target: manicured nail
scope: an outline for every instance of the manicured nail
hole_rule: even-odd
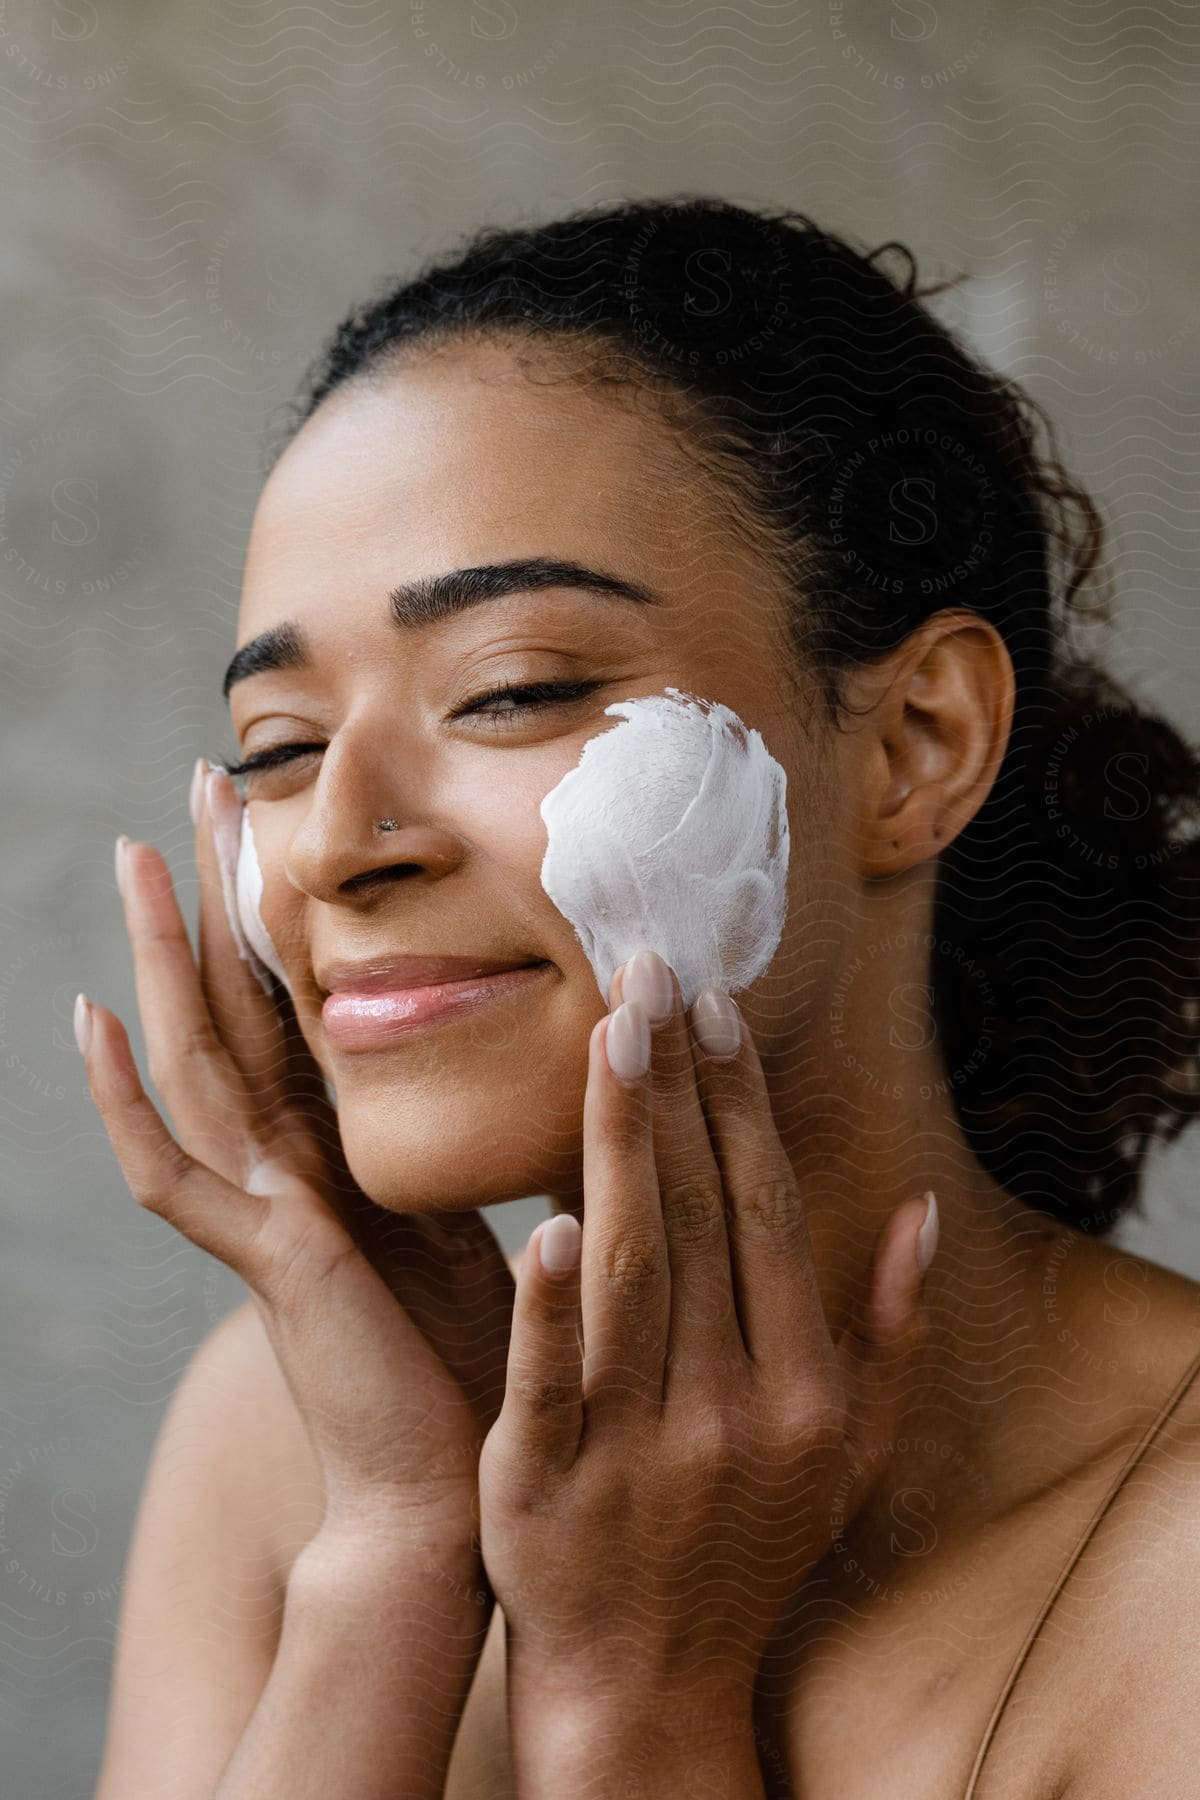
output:
[[[698,996],[691,1009],[692,1029],[698,1043],[707,1056],[716,1060],[726,1060],[736,1055],[741,1047],[741,1017],[739,1009],[730,996],[718,990],[705,989]]]
[[[926,1196],[927,1207],[924,1220],[919,1230],[916,1242],[916,1258],[919,1270],[922,1274],[928,1267],[936,1251],[939,1235],[939,1218],[937,1202],[934,1194],[931,1190]]]
[[[670,970],[666,962],[652,950],[638,951],[623,967],[621,991],[624,1001],[635,1001],[644,1007],[652,1029],[667,1022],[674,1011],[674,993]]]
[[[207,772],[207,766],[204,757],[199,757],[196,762],[189,792],[189,810],[193,826],[199,827],[203,812],[205,793],[205,776]]]
[[[86,1057],[92,1028],[91,1006],[85,994],[81,991],[75,1000],[73,1021],[75,1037],[80,1054]]]
[[[541,1229],[538,1240],[538,1254],[542,1268],[546,1273],[556,1276],[569,1273],[577,1267],[581,1259],[582,1230],[575,1218],[569,1213],[555,1214]]]
[[[646,1013],[638,1002],[623,1002],[612,1014],[606,1029],[605,1044],[610,1068],[619,1078],[629,1081],[641,1080],[649,1069],[651,1056],[650,1029]]]
[[[229,792],[240,803],[240,799],[231,779],[226,775],[223,769],[216,767],[207,767],[203,780],[203,807],[213,813],[214,821],[219,820],[222,810],[219,804],[222,790],[222,784],[226,784]]]
[[[213,833],[219,861],[228,866],[231,872],[236,870],[240,846],[242,801],[229,777],[220,769],[210,768],[204,780],[204,806],[211,816]]]
[[[115,877],[118,890],[124,898],[125,854],[129,841],[125,834],[120,834],[116,840],[114,855]]]

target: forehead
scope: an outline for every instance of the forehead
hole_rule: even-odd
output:
[[[400,580],[513,558],[549,555],[618,573],[692,607],[705,595],[728,596],[731,586],[762,588],[762,560],[735,537],[718,492],[643,389],[606,386],[571,373],[560,357],[504,344],[471,343],[413,357],[397,368],[336,390],[303,427],[274,468],[258,504],[248,550],[238,638],[242,643],[278,619],[353,593],[380,599]]]

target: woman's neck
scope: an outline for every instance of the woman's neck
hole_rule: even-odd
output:
[[[973,1152],[959,1122],[936,1042],[925,1055],[901,1049],[889,1059],[880,1054],[872,1091],[864,1094],[860,1058],[848,1064],[767,1069],[776,1121],[805,1200],[827,1326],[836,1339],[863,1302],[873,1256],[881,1235],[898,1206],[932,1189],[939,1203],[939,1241],[923,1290],[931,1328],[917,1359],[902,1431],[937,1441],[937,1458],[906,1465],[903,1457],[880,1479],[879,1517],[892,1517],[891,1499],[908,1483],[935,1487],[944,1469],[954,1470],[949,1485],[973,1513],[983,1492],[1000,1512],[1035,1478],[1013,1447],[1038,1382],[1037,1372],[1061,1361],[1053,1322],[1040,1302],[1041,1272],[1051,1246],[1067,1229],[1021,1203],[991,1179]],[[974,1493],[958,1479],[967,1461],[974,1472]],[[1053,1446],[1039,1446],[1035,1460],[1040,1470]]]

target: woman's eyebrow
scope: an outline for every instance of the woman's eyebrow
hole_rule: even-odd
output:
[[[640,584],[569,561],[543,558],[529,558],[462,568],[439,575],[421,577],[392,589],[387,597],[392,620],[403,631],[438,623],[470,607],[499,598],[558,586],[643,604],[657,604],[658,596]],[[234,684],[262,671],[309,668],[313,660],[302,629],[292,621],[284,621],[263,632],[238,649],[227,668],[221,690],[226,701]]]

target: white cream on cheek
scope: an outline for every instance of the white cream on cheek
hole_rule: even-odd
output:
[[[638,949],[652,948],[672,964],[687,1007],[706,985],[737,993],[767,969],[780,941],[786,915],[789,850],[785,771],[767,750],[761,736],[726,707],[668,687],[665,694],[611,703],[604,711],[624,722],[587,740],[578,764],[544,797],[539,810],[549,835],[540,873],[543,889],[576,930],[605,1002],[615,969]],[[235,869],[222,858],[223,888],[235,943],[268,993],[267,969],[291,992],[280,958],[260,913],[264,879],[245,803]]]
[[[612,703],[604,711],[625,721],[587,741],[578,763],[544,798],[539,809],[549,835],[540,878],[548,896],[575,928],[606,1003],[612,975],[621,962],[642,948],[654,949],[673,966],[687,1007],[707,985],[732,993],[745,988],[766,970],[778,946],[786,917],[789,850],[785,770],[767,751],[761,737],[724,706],[668,687],[665,694]]]
[[[240,840],[236,874],[236,901],[238,918],[250,950],[252,967],[255,958],[274,974],[290,995],[291,989],[275,946],[262,918],[260,909],[263,890],[263,876],[247,807],[243,802]],[[261,972],[255,968],[261,982]]]
[[[268,972],[274,973],[290,995],[291,990],[273,942],[261,916],[260,905],[263,888],[263,878],[247,807],[243,801],[240,814],[240,828],[235,849],[222,830],[216,833],[216,846],[226,912],[232,936],[240,957],[248,963],[266,994],[272,993]]]

